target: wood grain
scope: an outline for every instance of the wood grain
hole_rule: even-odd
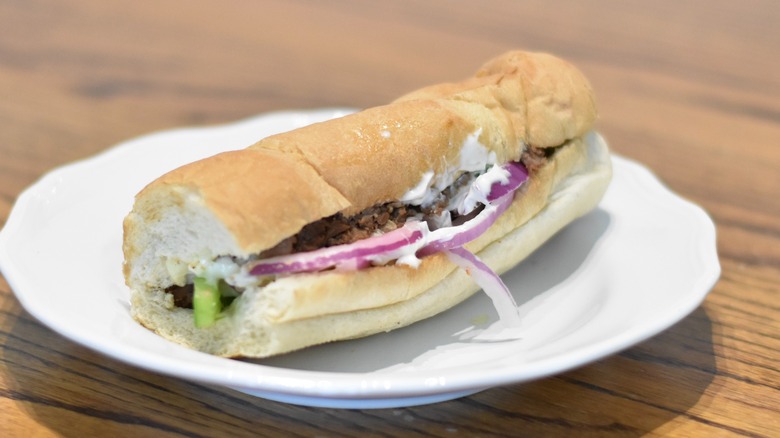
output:
[[[424,2],[185,1],[131,2],[0,1],[0,225],[4,224],[19,192],[56,166],[93,155],[125,139],[165,128],[226,122],[273,110],[338,106],[365,107],[382,103],[417,86],[465,77],[487,58],[513,47],[549,51],[576,62],[592,80],[600,102],[600,128],[616,152],[648,165],[672,189],[706,208],[716,223],[723,276],[703,305],[684,320],[657,336],[619,354],[554,377],[487,391],[455,401],[413,408],[351,411],[297,407],[255,398],[230,390],[173,379],[118,363],[60,337],[25,313],[4,278],[0,277],[0,436],[635,436],[780,436],[780,74],[780,3],[773,1],[630,1]]]

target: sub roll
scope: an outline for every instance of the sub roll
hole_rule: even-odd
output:
[[[207,353],[230,357],[267,357],[323,343],[366,336],[402,327],[452,308],[481,288],[490,294],[503,323],[516,324],[517,309],[498,275],[520,262],[564,226],[597,206],[612,176],[607,146],[594,129],[596,108],[590,84],[578,69],[553,55],[512,51],[487,62],[474,76],[460,82],[435,85],[409,93],[391,103],[263,139],[243,150],[222,153],[175,169],[152,182],[140,192],[124,222],[124,274],[131,293],[131,314],[139,323],[170,340]]]

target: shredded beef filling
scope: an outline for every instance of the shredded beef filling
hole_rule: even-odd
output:
[[[532,175],[547,162],[548,159],[553,155],[557,148],[550,148],[528,147],[521,156],[521,161],[528,171],[530,176]]]
[[[399,202],[391,202],[371,207],[355,215],[347,217],[340,213],[327,217],[304,226],[299,233],[284,240],[274,247],[267,250],[260,254],[260,258],[283,255],[299,252],[304,252],[326,247],[351,243],[371,236],[378,232],[389,232],[403,225],[409,217],[428,217],[441,213],[441,207],[437,205],[425,208],[414,206],[405,205]]]
[[[404,224],[409,216],[419,212],[398,202],[394,202],[371,207],[353,216],[347,217],[340,213],[327,217],[304,226],[298,234],[286,240],[292,240],[284,245],[289,252],[278,252],[278,246],[269,250],[276,255],[297,252],[303,252],[326,247],[349,243],[369,237],[378,231],[386,232],[391,231]]]
[[[168,287],[164,291],[173,295],[174,303],[176,307],[188,308],[192,308],[193,304],[193,300],[194,284],[189,284],[182,286],[175,285]]]
[[[374,206],[352,216],[347,217],[340,213],[316,221],[304,226],[299,233],[284,240],[275,246],[261,253],[258,258],[264,258],[314,250],[321,248],[350,243],[367,238],[378,232],[389,232],[403,225],[409,217],[415,217],[428,220],[441,214],[449,199],[456,194],[460,187],[473,181],[473,175],[464,174],[442,193],[438,200],[428,207],[406,205],[400,202],[392,202]],[[527,147],[520,160],[532,176],[554,153],[557,148],[549,148]],[[182,286],[172,286],[164,290],[173,295],[174,303],[177,307],[192,308],[193,284]],[[467,214],[459,216],[456,212],[451,212],[453,225],[458,225],[477,215],[484,207],[481,206]]]

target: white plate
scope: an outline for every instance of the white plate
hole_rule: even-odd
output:
[[[265,361],[230,360],[191,351],[160,338],[135,323],[129,315],[128,292],[121,273],[122,220],[131,207],[134,195],[147,183],[168,169],[222,150],[242,148],[267,135],[348,113],[340,108],[314,111],[273,113],[224,126],[167,131],[131,140],[95,157],[54,170],[20,195],[0,236],[0,268],[24,307],[44,324],[72,340],[117,359],[153,371],[195,381],[227,386],[265,398],[304,405],[349,408],[374,408],[418,405],[455,398],[499,385],[513,384],[568,370],[619,351],[656,334],[683,318],[698,306],[719,277],[714,225],[701,209],[671,193],[642,166],[614,156],[614,179],[599,208],[569,226],[504,277],[521,309],[524,324],[512,334],[498,330],[490,301],[480,293],[449,312],[400,330],[363,339],[326,345]]]

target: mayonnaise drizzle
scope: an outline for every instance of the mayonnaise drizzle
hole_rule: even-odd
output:
[[[483,128],[479,128],[465,139],[461,148],[460,155],[459,166],[455,171],[475,172],[484,170],[488,165],[492,165],[496,163],[496,156],[495,152],[489,150],[478,140]]]
[[[455,179],[464,172],[480,173],[490,168],[487,173],[493,172],[490,179],[480,186],[489,188],[493,181],[497,180],[505,182],[508,176],[499,166],[495,166],[497,159],[495,152],[491,151],[480,142],[479,138],[483,130],[479,127],[476,131],[466,137],[461,146],[458,165],[445,168],[442,172],[437,174],[430,170],[424,173],[418,183],[401,197],[400,201],[413,205],[429,205],[436,201],[442,191],[454,183]],[[467,193],[468,187],[464,186],[463,191],[453,195],[448,209],[457,211],[462,214],[474,208],[478,202],[483,202],[482,198],[477,199],[478,194]],[[469,207],[464,210],[464,204]]]
[[[215,283],[222,278],[229,284],[235,287],[244,288],[256,284],[260,281],[259,277],[250,275],[242,267],[243,263],[226,256],[221,256],[214,260],[202,259],[200,261],[189,266],[189,273],[194,276],[206,278],[209,283]]]
[[[400,201],[410,203],[414,205],[421,205],[429,198],[429,191],[434,175],[434,171],[426,171],[423,175],[420,181],[416,186],[405,193],[400,199]]]
[[[487,205],[487,197],[490,193],[491,189],[495,183],[506,184],[509,182],[510,172],[501,166],[494,165],[486,172],[478,177],[469,187],[468,193],[457,207],[458,213],[463,214],[467,213],[474,209],[479,203]]]

